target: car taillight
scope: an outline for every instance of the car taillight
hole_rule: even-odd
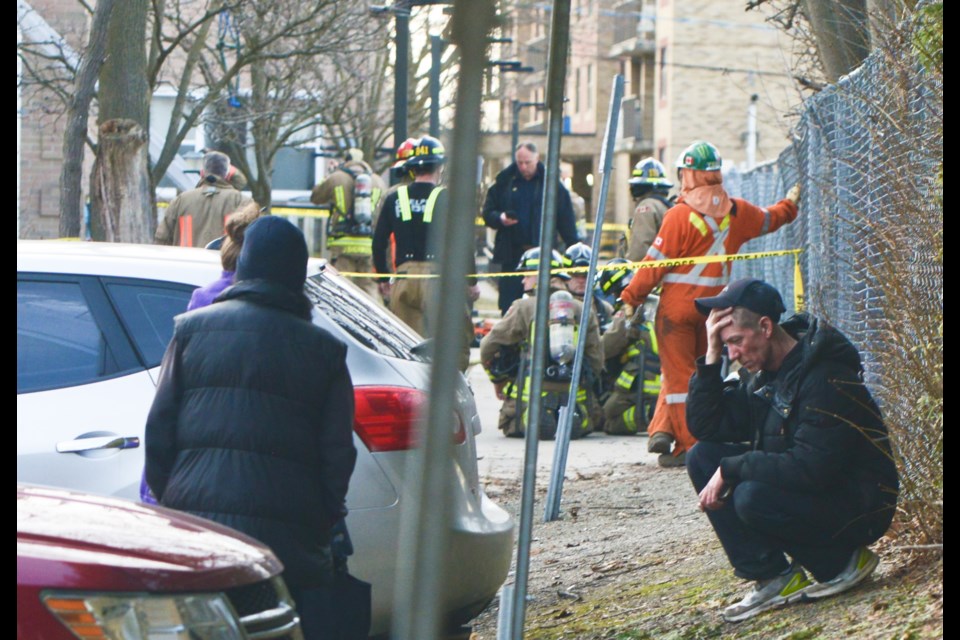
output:
[[[405,450],[415,447],[417,443],[418,433],[422,426],[421,419],[426,410],[427,396],[423,391],[402,387],[360,386],[354,388],[355,409],[354,429],[363,442],[371,452],[379,452]],[[453,444],[462,444],[466,439],[466,428],[458,415],[453,415]]]

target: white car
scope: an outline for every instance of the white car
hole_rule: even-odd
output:
[[[144,422],[153,398],[162,355],[173,331],[173,317],[184,311],[193,289],[220,277],[219,254],[212,251],[140,245],[23,240],[18,243],[17,480],[137,499],[143,464]],[[415,348],[421,339],[344,278],[323,272],[323,261],[311,260],[305,292],[315,304],[314,321],[348,344],[347,361],[355,387],[356,413],[354,437],[359,456],[346,501],[350,510],[347,522],[356,552],[349,562],[351,573],[373,584],[373,633],[388,631],[394,596],[400,509],[409,490],[404,474],[428,381],[429,365]],[[450,624],[460,624],[472,618],[492,599],[509,571],[514,523],[507,513],[487,498],[479,484],[474,437],[481,427],[473,396],[464,378],[459,390],[457,411],[451,418],[451,436],[455,442],[455,523],[448,552],[449,579],[444,604]]]

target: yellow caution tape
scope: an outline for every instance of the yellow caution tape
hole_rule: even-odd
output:
[[[803,249],[792,249],[736,254],[716,255],[674,259],[623,263],[611,265],[597,266],[597,272],[608,270],[642,269],[683,266],[702,264],[754,260],[781,256],[794,255],[799,269],[798,255]],[[338,272],[341,276],[355,278],[388,277],[399,279],[410,279],[437,278],[438,274],[421,273],[393,274],[364,273],[354,272]],[[518,276],[537,275],[539,271],[512,271],[504,272],[469,274],[467,278],[492,278]],[[551,274],[587,273],[589,267],[552,268]],[[799,278],[795,278],[795,290],[800,281],[800,294],[802,297],[802,283]]]
[[[799,257],[799,251],[793,256],[795,257],[794,278],[794,308],[797,313],[801,312],[805,310],[805,298],[801,267]]]

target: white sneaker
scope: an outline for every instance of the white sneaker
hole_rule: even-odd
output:
[[[879,557],[867,547],[862,547],[856,550],[845,568],[832,580],[822,583],[816,582],[804,591],[804,599],[814,600],[838,594],[852,588],[870,576],[879,564]]]
[[[802,569],[794,563],[785,573],[770,579],[757,581],[750,593],[739,602],[724,609],[723,618],[728,622],[737,622],[745,620],[767,610],[789,604],[802,598],[804,590],[812,584]]]

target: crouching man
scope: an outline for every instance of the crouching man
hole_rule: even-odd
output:
[[[886,429],[877,406],[862,381],[862,364],[857,350],[838,330],[803,313],[778,324],[784,306],[780,294],[770,284],[754,279],[742,279],[729,284],[718,296],[696,299],[697,309],[707,317],[707,354],[698,360],[687,398],[687,417],[690,431],[699,441],[687,457],[687,468],[700,500],[737,576],[756,582],[752,590],[739,602],[724,609],[723,616],[729,622],[742,621],[768,609],[796,601],[821,598],[845,591],[868,578],[880,560],[867,546],[886,533],[894,513],[899,484]],[[724,382],[721,376],[721,349],[726,345],[730,359],[742,365],[740,382]]]

